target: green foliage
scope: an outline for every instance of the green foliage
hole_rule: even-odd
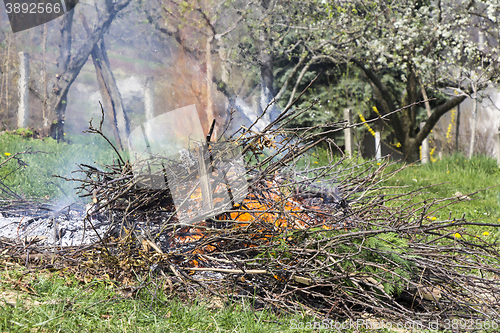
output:
[[[414,266],[412,262],[407,260],[407,256],[410,251],[407,240],[394,233],[384,233],[367,239],[364,245],[370,250],[363,250],[359,255],[364,259],[368,261],[378,263],[387,268],[385,270],[373,267],[369,267],[370,272],[389,282],[382,282],[385,292],[390,295],[397,295],[403,291],[407,286],[407,281],[411,279],[411,273]]]
[[[289,124],[292,127],[313,126],[333,122],[343,121],[343,111],[346,107],[351,109],[353,121],[359,122],[358,114],[362,114],[368,118],[374,105],[372,89],[370,85],[360,77],[360,71],[354,67],[349,66],[343,71],[340,69],[328,71],[318,78],[317,83],[310,88],[297,103],[298,110],[308,108],[312,99],[318,102],[308,111],[302,114]],[[318,73],[310,71],[305,75],[298,90],[301,92]],[[292,87],[285,92],[280,102],[282,107],[287,103],[290,97]],[[330,136],[336,139],[337,144],[343,145],[343,132],[338,132]],[[286,73],[278,78],[278,83],[285,79],[288,73]],[[357,135],[360,136],[364,129],[362,128],[356,128]]]
[[[31,129],[27,128],[18,128],[15,132],[15,134],[26,138],[33,137],[33,131]]]
[[[310,111],[296,119],[293,126],[305,126],[340,120],[342,116],[342,109],[348,107],[366,116],[371,113],[371,108],[376,105],[382,113],[388,113],[422,100],[420,89],[424,86],[431,101],[431,109],[435,110],[437,105],[448,107],[444,102],[457,97],[442,95],[441,88],[446,86],[461,87],[469,95],[474,84],[482,89],[489,83],[498,79],[497,44],[485,39],[486,47],[480,45],[471,39],[471,27],[474,31],[481,30],[488,34],[497,35],[499,30],[497,19],[499,7],[490,0],[483,0],[469,4],[448,0],[441,2],[407,0],[388,3],[353,1],[342,2],[310,0],[277,2],[269,13],[262,8],[256,8],[266,19],[255,17],[246,21],[249,34],[248,41],[235,43],[243,51],[234,53],[242,63],[252,63],[255,69],[262,65],[262,45],[265,45],[265,54],[271,54],[275,77],[275,88],[279,89],[287,82],[287,90],[280,99],[281,106],[287,105],[292,91],[296,89],[294,97],[321,71],[324,78],[318,79],[301,101],[319,101]],[[408,159],[415,160],[418,152],[414,143],[420,122],[429,119],[425,108],[421,105],[392,116],[389,126],[383,128],[399,140]],[[360,76],[352,71],[353,64],[366,75]],[[435,126],[435,117],[431,117],[428,128]],[[342,136],[338,134],[338,144],[342,145]],[[370,84],[377,87],[377,91],[372,92]],[[304,105],[299,102],[298,107],[303,109]],[[486,17],[491,18],[486,24]]]
[[[342,270],[351,274],[359,281],[364,276],[369,277],[373,277],[375,281],[382,284],[385,292],[389,295],[397,295],[403,291],[407,286],[408,282],[412,277],[412,272],[414,268],[414,264],[408,260],[411,250],[408,244],[408,240],[395,233],[390,232],[374,235],[370,235],[364,238],[360,237],[352,240],[352,245],[340,244],[328,250],[338,256],[344,254],[347,258],[340,263]],[[343,231],[333,231],[329,233],[323,233],[320,238],[327,237],[331,237]],[[350,286],[354,285],[348,278],[343,282]],[[370,263],[370,265],[360,264],[362,263]],[[378,264],[378,268],[371,264]],[[352,230],[349,232],[355,232],[359,230]]]

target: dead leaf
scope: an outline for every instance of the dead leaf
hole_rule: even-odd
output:
[[[469,201],[472,199],[469,196],[465,195],[464,196],[461,192],[457,191],[455,194],[456,197],[461,200],[465,200]]]
[[[36,235],[34,236],[25,237],[24,243],[27,244],[31,244],[39,242],[47,239],[49,237],[45,236]]]
[[[423,287],[418,287],[418,292],[420,297],[426,300],[438,302],[441,297],[441,290],[437,288],[433,287],[425,287],[421,286]]]

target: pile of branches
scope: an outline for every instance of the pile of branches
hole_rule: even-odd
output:
[[[428,218],[447,207],[464,199],[460,197],[418,201],[422,189],[406,193],[403,188],[386,188],[383,182],[401,170],[388,160],[366,161],[345,157],[340,149],[325,134],[347,128],[347,123],[334,123],[313,127],[289,129],[286,125],[301,113],[309,110],[287,109],[271,124],[259,132],[243,127],[232,135],[215,139],[209,134],[202,150],[190,152],[193,156],[202,154],[199,163],[206,163],[212,198],[216,197],[227,152],[216,147],[238,147],[245,161],[244,178],[249,190],[239,201],[233,200],[221,212],[203,210],[205,215],[194,217],[188,224],[177,215],[179,211],[168,188],[153,189],[143,184],[158,178],[178,177],[187,188],[183,205],[201,207],[205,202],[194,194],[201,183],[199,167],[189,168],[181,161],[163,156],[150,156],[148,163],[162,165],[148,180],[134,173],[136,166],[118,154],[117,163],[99,168],[83,165],[79,167],[85,178],[75,178],[82,196],[91,197],[94,203],[88,217],[90,225],[93,218],[107,219],[110,229],[89,257],[94,270],[98,261],[115,277],[131,266],[134,271],[180,283],[190,282],[201,286],[214,295],[251,299],[254,304],[292,313],[309,309],[311,314],[336,320],[355,319],[368,314],[398,321],[429,322],[457,318],[490,320],[500,318],[500,266],[498,246],[468,234],[469,227],[500,225],[466,221],[464,217],[441,220]],[[315,163],[313,151],[319,144],[327,151],[329,162],[321,166]],[[103,135],[101,129],[91,125],[89,131]],[[228,287],[226,295],[220,285]]]

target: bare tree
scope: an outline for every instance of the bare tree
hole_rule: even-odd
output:
[[[121,95],[119,91],[113,74],[110,65],[105,46],[104,40],[102,37],[93,47],[91,54],[97,77],[103,101],[112,125],[113,132],[117,146],[121,149],[123,149],[124,144],[123,140],[128,137],[130,132],[129,125],[129,120],[123,106]],[[83,14],[81,14],[81,19],[87,34],[90,34],[90,29]]]
[[[251,77],[246,82],[259,81],[258,86],[251,84],[248,89],[247,95],[259,90],[259,101],[252,113],[256,117],[264,110],[277,94],[274,79],[274,71],[275,51],[272,46],[273,38],[269,29],[274,19],[272,14],[275,8],[275,1],[266,0],[228,3],[224,1],[213,0],[180,2],[175,0],[160,0],[147,3],[143,7],[150,23],[163,35],[173,38],[177,43],[182,51],[200,63],[205,63],[208,84],[206,89],[210,94],[212,84],[231,101],[234,101],[241,89],[234,77],[238,77],[243,69],[245,77]],[[242,36],[247,36],[256,48],[256,54],[248,57],[244,54],[239,54],[235,57],[230,55],[239,44]],[[279,113],[277,108],[272,107],[262,120],[268,125]],[[210,98],[207,96],[207,113],[210,117],[213,113]],[[213,64],[217,65],[219,72],[215,72]],[[249,64],[256,70],[248,70]],[[257,74],[258,80],[253,79]],[[159,12],[156,8],[163,8]],[[204,54],[199,50],[205,50]],[[241,63],[244,58],[244,64]]]
[[[96,21],[90,30],[86,40],[76,50],[72,55],[71,51],[72,47],[72,29],[74,10],[63,16],[60,22],[60,28],[61,40],[59,45],[60,55],[57,62],[58,72],[49,97],[49,106],[53,111],[55,115],[55,119],[50,130],[50,135],[57,140],[63,140],[65,114],[67,103],[67,95],[70,87],[76,78],[97,43],[108,30],[110,25],[115,18],[118,12],[127,6],[132,0],[105,0],[103,8],[98,10]]]

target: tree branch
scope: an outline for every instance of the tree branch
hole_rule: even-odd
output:
[[[350,60],[359,68],[363,71],[368,78],[379,91],[382,98],[381,103],[383,107],[383,114],[386,114],[396,110],[396,109],[393,97],[389,89],[379,78],[371,69],[366,68],[364,64],[360,61],[354,58]],[[403,129],[399,118],[397,114],[392,114],[389,119],[390,119],[390,123],[399,141],[402,142],[406,134]]]
[[[300,59],[296,66],[295,66],[289,74],[283,85],[278,93],[275,97],[275,100],[278,101],[286,90],[291,80],[298,70],[304,63],[309,53],[305,53]]]
[[[464,101],[468,96],[458,96],[453,98],[449,100],[443,104],[435,108],[433,112],[426,122],[424,126],[421,131],[417,134],[416,139],[416,144],[420,144],[429,134],[438,121],[444,114]]]
[[[71,85],[78,75],[82,67],[87,60],[94,46],[107,30],[118,12],[129,4],[132,0],[121,0],[111,4],[106,3],[106,11],[102,13],[102,18],[98,22],[84,44],[79,48],[71,58],[66,67],[65,70],[56,80],[53,87],[53,93],[51,97],[51,104],[56,110],[63,101]]]

